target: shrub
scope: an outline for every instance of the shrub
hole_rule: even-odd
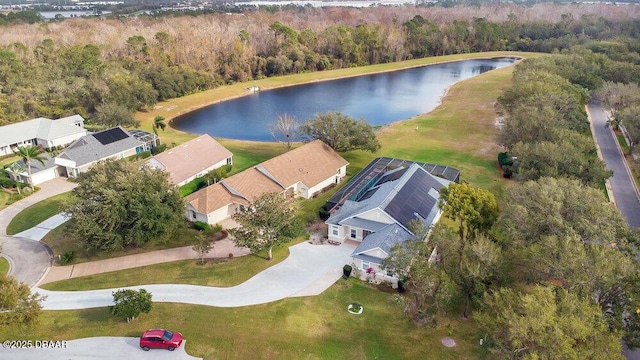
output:
[[[507,152],[501,152],[499,153],[498,154],[498,161],[501,167],[507,165],[512,166],[514,162],[512,156]]]
[[[73,250],[69,250],[65,252],[60,256],[59,261],[60,265],[65,265],[69,264],[75,260],[76,256],[75,252]]]
[[[325,221],[330,217],[330,213],[326,207],[326,205],[324,206],[322,206],[319,211],[319,218],[324,221]]]
[[[208,223],[200,221],[196,221],[195,223],[194,221],[194,228],[200,231],[207,231],[210,227]]]
[[[231,259],[234,257],[233,253],[230,252],[228,255],[228,258]]]
[[[205,234],[210,235],[216,234],[222,231],[222,225],[218,224],[212,226],[208,224],[207,223],[207,227],[204,230]]]
[[[16,182],[13,180],[9,178],[4,177],[0,177],[0,187],[7,188],[13,188],[16,186]]]
[[[506,178],[511,178],[513,175],[513,167],[510,165],[503,165],[502,167],[503,173],[503,177]]]
[[[151,150],[151,154],[154,155],[161,153],[166,150],[167,146],[166,144],[161,144],[161,145],[154,147]]]
[[[347,279],[348,278],[350,277],[352,270],[352,266],[348,265],[344,265],[343,268],[343,278]]]

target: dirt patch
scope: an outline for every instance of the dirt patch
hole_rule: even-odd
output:
[[[313,223],[306,227],[306,231],[310,234],[309,243],[316,245],[323,245],[328,243],[328,227],[324,222],[318,221]]]

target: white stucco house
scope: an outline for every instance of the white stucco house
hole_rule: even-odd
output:
[[[71,116],[54,120],[45,118],[38,118],[7,125],[0,127],[0,156],[13,154],[12,147],[30,146],[32,145],[44,148],[50,148],[67,145],[87,134],[87,132],[84,128],[84,119],[78,115]]]
[[[85,172],[93,165],[99,161],[110,159],[121,159],[135,154],[144,151],[145,143],[138,140],[121,127],[118,126],[81,137],[66,148],[65,151],[55,158],[55,164],[63,168],[63,175],[69,177],[77,177],[80,173]]]
[[[316,140],[273,158],[196,192],[186,197],[186,218],[192,221],[199,221],[215,224],[229,217],[257,197],[268,192],[282,193],[286,196],[294,196],[308,199],[313,197],[326,188],[340,183],[346,175],[346,167],[349,163],[321,140]]]
[[[393,247],[415,237],[411,229],[410,222],[417,220],[429,228],[441,218],[441,211],[438,206],[441,188],[448,186],[452,181],[430,174],[421,163],[407,162],[399,166],[376,169],[368,166],[341,189],[343,199],[334,205],[334,209],[326,223],[328,227],[328,240],[339,242],[352,241],[357,245],[351,256],[356,268],[366,272],[370,267],[378,275],[393,281],[393,274],[387,274],[380,264],[389,256]],[[356,186],[349,186],[352,181],[361,184]]]
[[[37,185],[60,176],[59,172],[60,168],[55,163],[54,159],[47,153],[42,154],[43,159],[43,164],[38,161],[32,160],[31,167],[33,185]],[[23,167],[26,170],[22,172],[14,180],[27,184],[29,183],[28,171],[24,160],[19,160],[16,165]],[[10,175],[10,177],[14,177]]]
[[[145,162],[145,166],[164,170],[169,173],[171,181],[178,186],[183,186],[198,177],[201,177],[213,170],[226,165],[232,165],[233,154],[222,145],[210,136],[205,134],[154,156],[149,159]]]

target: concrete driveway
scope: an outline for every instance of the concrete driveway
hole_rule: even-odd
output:
[[[71,340],[57,343],[61,348],[8,349],[3,347],[0,351],[0,358],[5,359],[35,360],[48,359],[64,359],[83,360],[110,359],[147,360],[191,360],[202,359],[188,355],[185,350],[186,341],[183,342],[182,346],[173,351],[154,349],[147,352],[143,351],[139,346],[139,338],[135,337],[94,337],[90,338]],[[33,344],[41,346],[42,342],[34,340]]]
[[[65,179],[58,178],[46,182],[40,185],[41,190],[15,203],[0,211],[0,246],[2,246],[2,256],[7,259],[10,265],[9,275],[13,277],[17,280],[31,286],[35,286],[44,275],[52,264],[52,255],[50,249],[45,245],[37,241],[21,238],[16,236],[12,237],[6,235],[6,229],[9,223],[19,212],[32,205],[43,200],[58,194],[72,190],[77,184],[66,181]]]
[[[167,302],[197,304],[220,307],[237,307],[267,303],[294,296],[316,295],[327,289],[341,277],[343,265],[351,263],[350,255],[355,248],[348,245],[314,245],[304,242],[291,247],[289,257],[282,262],[263,271],[240,285],[226,288],[171,284],[141,285],[127,288],[136,289],[143,288],[152,293],[154,302]],[[112,292],[117,289],[82,291],[49,291],[38,288],[33,290],[48,297],[42,302],[43,310],[68,310],[111,306],[113,302]]]

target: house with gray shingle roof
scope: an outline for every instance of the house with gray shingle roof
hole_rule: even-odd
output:
[[[41,155],[43,159],[42,163],[38,161],[32,161],[31,166],[31,177],[34,185],[38,185],[49,180],[51,180],[59,176],[58,172],[59,168],[55,163],[54,158],[50,154],[45,152]],[[23,167],[25,170],[17,175],[17,179],[13,179],[26,184],[29,184],[29,177],[26,164],[24,160],[17,161],[17,166]],[[5,170],[9,173],[8,169]]]
[[[77,177],[80,173],[85,172],[94,164],[101,160],[114,159],[121,159],[135,154],[144,151],[145,144],[134,137],[121,127],[118,126],[81,137],[66,148],[64,152],[55,158],[55,164],[64,168],[68,177]]]
[[[67,117],[54,120],[44,118],[38,118],[7,125],[0,127],[0,156],[14,153],[11,148],[25,146],[40,146],[44,148],[50,148],[67,145],[88,133],[84,128],[84,120],[79,114]]]
[[[442,214],[438,204],[441,189],[448,186],[452,181],[432,175],[419,164],[407,162],[407,166],[402,166],[382,172],[367,181],[367,186],[361,188],[350,197],[336,206],[326,223],[328,227],[328,239],[336,242],[354,241],[359,243],[351,255],[356,267],[364,271],[371,268],[379,275],[393,279],[381,266],[383,260],[389,256],[393,247],[415,237],[412,231],[412,222],[418,221],[428,228],[437,222]],[[358,174],[353,179],[359,179]]]

